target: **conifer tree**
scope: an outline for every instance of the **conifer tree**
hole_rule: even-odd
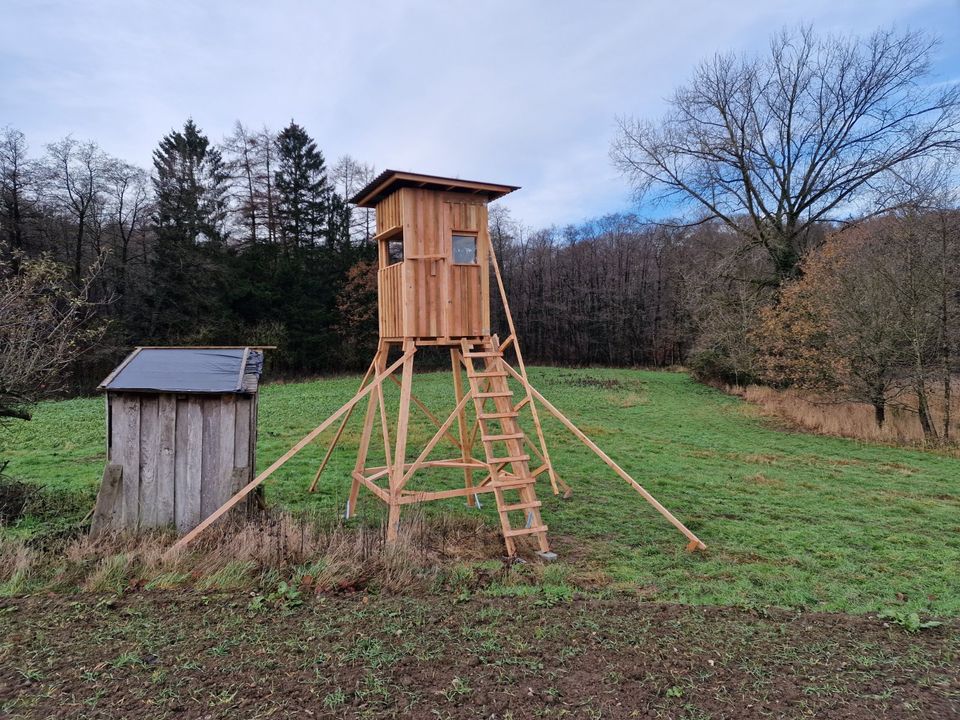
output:
[[[327,223],[330,191],[324,157],[303,127],[291,121],[290,125],[281,131],[276,139],[278,168],[275,175],[275,184],[281,233],[286,249],[322,245],[328,238]]]
[[[164,137],[153,154],[154,173],[152,177],[156,198],[153,222],[156,234],[156,250],[153,310],[149,330],[151,336],[201,339],[205,332],[201,326],[216,327],[222,319],[218,314],[220,293],[215,291],[223,268],[222,257],[225,251],[228,177],[220,153],[189,118],[181,131],[173,131]]]

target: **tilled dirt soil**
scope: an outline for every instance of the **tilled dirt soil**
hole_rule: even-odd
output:
[[[872,617],[693,607],[642,602],[634,598],[576,600],[551,606],[542,599],[367,596],[308,597],[158,592],[136,592],[121,598],[88,595],[35,597],[0,601],[0,717],[59,718],[524,718],[947,718],[960,717],[960,625],[956,622],[914,633]]]

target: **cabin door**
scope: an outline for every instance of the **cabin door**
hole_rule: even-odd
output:
[[[444,249],[448,259],[448,275],[447,334],[452,337],[479,336],[489,333],[484,326],[484,318],[489,314],[484,311],[486,300],[483,290],[487,260],[485,250],[486,229],[485,224],[485,204],[459,200],[444,202],[444,226],[447,230],[444,240]]]

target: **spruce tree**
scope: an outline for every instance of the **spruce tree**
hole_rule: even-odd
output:
[[[327,238],[328,232],[327,224],[330,188],[328,184],[326,167],[323,155],[303,127],[291,121],[290,125],[280,132],[276,140],[278,168],[275,175],[275,184],[281,232],[286,249],[322,245]]]
[[[178,337],[182,339],[213,340],[224,321],[220,289],[225,268],[227,174],[220,153],[191,119],[187,120],[182,131],[173,131],[164,137],[153,154],[154,173],[152,177],[156,199],[153,219],[157,242],[156,248],[153,309],[149,335],[166,340]]]

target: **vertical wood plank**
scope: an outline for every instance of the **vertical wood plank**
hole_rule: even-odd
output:
[[[236,491],[232,489],[235,479],[233,472],[234,466],[236,431],[236,395],[226,394],[220,397],[219,448],[220,452],[219,467],[219,473],[216,477],[214,490],[216,509],[228,500]]]
[[[220,418],[221,405],[219,397],[202,399],[202,435],[203,439],[200,493],[200,511],[203,518],[207,517],[223,504],[219,501],[217,486],[221,477],[220,456],[221,423]]]
[[[140,514],[139,502],[140,484],[140,397],[134,394],[123,394],[118,397],[119,414],[117,447],[123,469],[123,527],[131,531],[135,531],[139,528]]]
[[[237,468],[246,468],[250,466],[250,450],[251,420],[253,405],[253,396],[238,396],[236,402],[236,433],[233,465]]]
[[[140,513],[140,528],[153,528],[157,526],[158,479],[157,475],[159,455],[159,398],[155,395],[142,395],[140,405],[140,459],[139,463],[140,485],[139,499]]]
[[[202,399],[192,395],[188,400],[186,431],[188,437],[186,471],[184,487],[185,491],[182,504],[183,530],[189,530],[196,526],[203,518],[201,507],[201,494],[203,467],[202,459],[203,455],[203,410]]]
[[[174,523],[175,511],[177,403],[176,396],[171,394],[164,394],[159,397],[158,417],[159,421],[159,453],[157,471],[156,520],[157,526],[167,526]]]
[[[189,401],[185,398],[176,400],[176,412],[178,420],[175,433],[174,472],[174,523],[178,532],[182,534],[190,529],[187,516],[189,491],[187,462],[190,451],[190,439],[188,425]]]

